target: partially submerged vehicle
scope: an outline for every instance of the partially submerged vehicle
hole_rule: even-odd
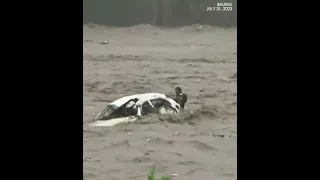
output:
[[[165,94],[155,93],[135,94],[137,95],[126,96],[116,100],[107,105],[94,119],[95,122],[92,123],[91,126],[113,126],[120,123],[124,123],[136,121],[137,119],[141,118],[146,115],[151,114],[177,114],[181,112],[184,107],[186,101],[186,97],[185,93],[182,99],[179,95],[182,95],[182,92],[177,93],[176,89],[177,98],[171,98]]]

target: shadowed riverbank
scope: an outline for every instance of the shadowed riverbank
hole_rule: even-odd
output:
[[[236,26],[237,22],[237,0],[134,0],[136,1],[128,0],[83,0],[83,24],[91,23],[96,24],[101,24],[109,26],[123,26],[121,27],[132,26],[138,24],[150,24],[160,26],[176,26],[198,24],[203,24],[227,27]],[[216,6],[218,2],[232,2],[232,11],[213,11],[207,12],[207,6]]]

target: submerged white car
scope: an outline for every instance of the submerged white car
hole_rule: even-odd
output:
[[[181,112],[187,99],[185,94],[182,94],[181,88],[177,87],[176,90],[176,98],[171,98],[164,94],[156,93],[151,93],[139,94],[128,96],[123,97],[112,102],[105,107],[94,119],[95,122],[92,123],[91,126],[113,126],[120,123],[125,123],[135,121],[139,118],[152,113],[159,114],[176,114]]]

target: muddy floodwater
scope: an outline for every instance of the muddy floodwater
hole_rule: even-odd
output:
[[[97,25],[84,25],[83,30],[84,95],[83,166],[84,180],[146,180],[149,167],[155,166],[159,175],[179,174],[172,180],[223,180],[235,180],[237,173],[237,75],[237,28],[226,29],[204,25],[188,26],[176,28],[161,28],[148,25],[139,25],[131,27],[121,28],[106,27]],[[176,116],[160,115],[153,115],[135,123],[118,125],[113,127],[88,127],[88,124],[106,104],[122,96],[140,93],[156,92],[174,95],[174,89],[178,85],[188,96],[185,112]]]

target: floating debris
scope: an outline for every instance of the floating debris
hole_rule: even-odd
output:
[[[237,73],[235,73],[228,78],[232,79],[236,79],[237,77]]]
[[[101,44],[109,44],[108,41],[103,41],[101,42],[99,43]]]
[[[179,175],[177,174],[172,174],[171,177],[177,177]]]

